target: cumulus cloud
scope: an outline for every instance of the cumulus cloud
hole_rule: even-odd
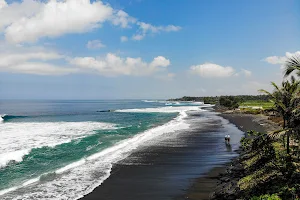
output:
[[[265,57],[265,61],[271,64],[284,64],[286,60],[286,57],[271,56],[266,58]]]
[[[78,70],[79,69],[65,67],[63,66],[57,66],[52,64],[39,62],[25,62],[23,63],[17,64],[13,66],[10,66],[5,70],[4,71],[8,70],[12,72],[29,74],[42,75],[64,75],[77,72]]]
[[[154,58],[152,62],[151,61],[150,66],[151,68],[162,67],[166,67],[170,65],[170,61],[164,57],[163,56],[159,56],[155,58]]]
[[[0,9],[6,6],[7,6],[7,4],[4,0],[0,0]]]
[[[129,40],[128,39],[126,36],[121,36],[120,38],[121,42],[125,42]]]
[[[286,52],[285,56],[271,56],[264,59],[264,61],[265,61],[271,64],[278,64],[282,65],[286,62],[287,58],[289,58],[295,56],[300,56],[300,51],[298,51],[293,53],[287,52]]]
[[[173,32],[181,30],[181,27],[179,26],[170,25],[164,26],[155,26],[148,23],[142,22],[137,22],[137,24],[139,27],[139,28],[138,32],[134,35],[132,37],[133,40],[142,40],[145,36],[149,34],[153,34],[163,32]]]
[[[109,4],[105,4],[101,1],[79,0],[53,0],[47,1],[37,0],[25,0],[18,2],[7,4],[5,0],[0,0],[0,32],[4,32],[6,40],[12,43],[26,43],[35,42],[41,38],[46,37],[52,38],[71,33],[82,33],[90,31],[96,28],[100,28],[104,22],[108,21],[114,25],[124,28],[131,28],[133,25],[138,26],[138,30],[133,39],[136,40],[141,40],[148,34],[153,33],[177,31],[181,29],[181,27],[172,25],[164,26],[155,26],[139,21],[122,10],[114,10]]]
[[[54,51],[45,50],[44,48],[37,47],[33,48],[23,47],[15,47],[1,53],[0,54],[0,72],[22,73],[40,75],[62,75],[74,73],[96,73],[103,76],[148,76],[153,75],[154,77],[159,76],[165,76],[171,79],[174,75],[167,72],[167,67],[171,64],[169,60],[162,56],[157,56],[150,62],[146,62],[139,58],[133,58],[129,57],[123,58],[114,54],[110,53],[103,57],[69,57],[58,53]]]
[[[105,47],[104,43],[103,45],[102,42],[99,40],[91,40],[90,42],[89,40],[86,46],[88,49],[97,49]]]
[[[69,60],[70,64],[78,67],[86,71],[92,70],[97,72],[102,75],[109,76],[127,75],[138,76],[144,76],[153,74],[157,72],[162,71],[170,64],[169,60],[161,56],[154,58],[152,62],[148,63],[144,62],[141,58],[130,58],[132,57],[122,58],[112,53],[108,53],[105,58],[85,57],[76,57]]]
[[[198,76],[205,77],[229,77],[235,75],[235,70],[231,67],[225,67],[212,63],[205,63],[201,65],[194,65],[190,67],[190,72],[193,74],[200,75]]]
[[[88,31],[94,28],[100,27],[102,23],[110,18],[114,10],[108,5],[103,4],[100,0],[92,3],[88,0],[70,0],[64,1],[52,0],[45,3],[38,3],[42,5],[38,12],[31,16],[23,16],[22,18],[16,19],[6,28],[5,32],[5,36],[7,40],[14,43],[29,42],[33,42],[42,37],[56,37],[68,33],[79,33]]]
[[[21,73],[33,74],[42,75],[62,75],[70,73],[73,73],[77,71],[77,69],[62,66],[58,66],[48,63],[46,61],[63,59],[65,57],[55,52],[47,51],[43,52],[39,51],[37,52],[31,51],[33,52],[5,53],[0,53],[0,71],[8,72]]]
[[[14,3],[8,5],[5,1],[6,0],[0,0],[0,31],[4,31],[5,27],[11,24],[24,17],[24,18],[31,17],[36,13],[42,8],[42,3],[32,0],[25,0],[21,2],[12,2]]]

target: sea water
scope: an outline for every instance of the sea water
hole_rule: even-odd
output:
[[[178,130],[188,129],[189,125],[185,121],[187,111],[196,110],[201,110],[202,104],[190,102],[169,103],[164,101],[134,100],[123,100],[59,101],[1,100],[0,105],[0,199],[77,199],[90,192],[109,177],[113,164],[127,157],[142,144],[167,133],[174,133]]]

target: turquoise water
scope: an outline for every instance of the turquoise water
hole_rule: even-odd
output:
[[[128,154],[128,146],[132,145],[129,139],[148,130],[158,127],[169,122],[178,116],[178,112],[160,112],[160,107],[164,108],[166,102],[145,102],[138,100],[122,100],[106,101],[0,101],[0,112],[3,116],[3,120],[0,125],[0,194],[5,198],[12,198],[29,199],[35,197],[32,195],[43,194],[47,184],[47,195],[52,187],[54,195],[60,195],[60,192],[66,194],[68,190],[59,190],[54,187],[70,187],[67,184],[81,184],[78,188],[83,187],[83,189],[78,190],[70,189],[73,193],[69,197],[74,198],[93,185],[98,184],[99,176],[107,177],[114,158],[122,156],[122,149],[125,149]],[[83,162],[72,170],[62,170],[64,173],[57,175],[58,171],[65,167],[83,161]],[[29,190],[29,194],[17,190],[23,187],[35,185],[35,187]],[[141,109],[142,112],[118,112],[123,109]],[[106,150],[108,151],[102,159],[100,155],[94,160],[90,158]],[[143,108],[156,108],[158,112],[143,112]],[[159,129],[154,133],[148,133],[148,135],[155,134],[164,129]],[[96,112],[109,110],[117,112]],[[120,144],[116,149],[110,148]],[[128,140],[127,144],[119,143]],[[8,188],[13,192],[7,193]],[[141,139],[135,139],[136,142]]]

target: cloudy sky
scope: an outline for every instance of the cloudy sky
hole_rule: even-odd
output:
[[[286,58],[296,53],[300,54],[300,1],[294,0],[230,0],[226,1],[214,0],[108,0],[104,1],[76,0],[23,0],[19,1],[9,0],[0,0],[0,99],[97,99],[138,98],[149,99],[179,97],[184,95],[195,96],[205,96],[227,94],[257,94],[258,88],[270,89],[270,81],[280,82],[282,78],[282,66]]]

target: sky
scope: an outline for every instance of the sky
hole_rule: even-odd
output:
[[[278,83],[282,82],[284,62],[290,56],[300,53],[300,0],[225,0],[105,0],[101,1],[79,0],[23,0],[19,1],[9,0],[0,0],[0,99],[164,99],[185,96],[205,96],[251,94],[258,94],[259,89],[273,90],[269,82],[274,81]]]

